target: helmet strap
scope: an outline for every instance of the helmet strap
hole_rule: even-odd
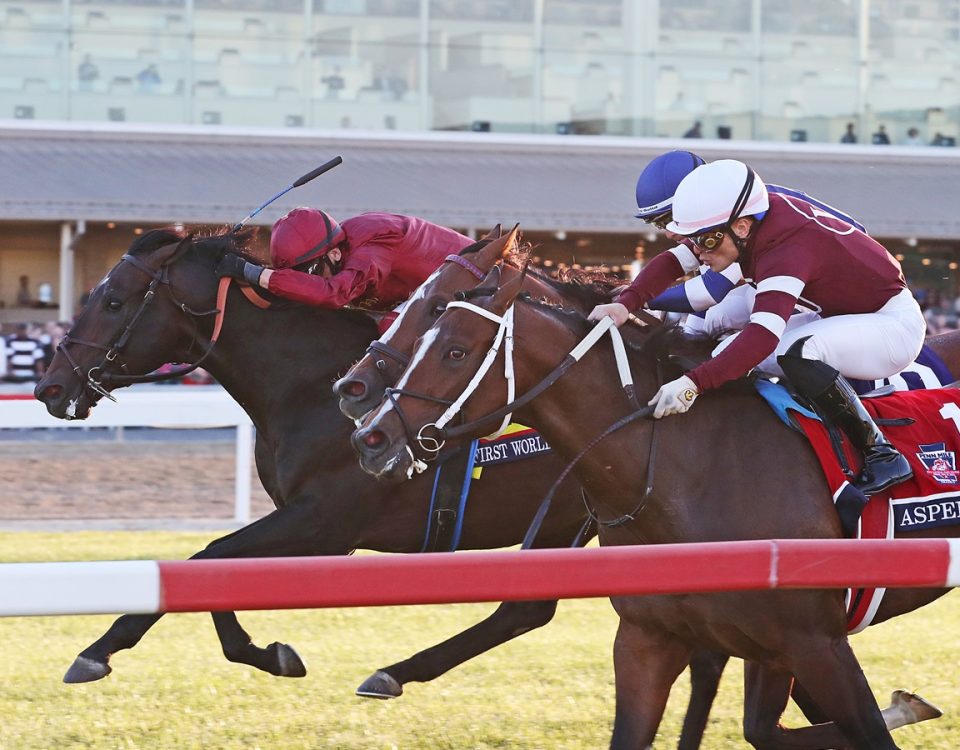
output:
[[[743,186],[734,204],[724,230],[729,234],[738,250],[741,262],[747,263],[747,244],[752,232],[752,223],[745,237],[740,238],[733,229],[733,223],[738,220],[748,201],[755,181],[755,172],[746,164],[747,175]]]

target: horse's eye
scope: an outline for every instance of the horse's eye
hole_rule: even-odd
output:
[[[448,353],[448,357],[453,360],[457,361],[465,359],[466,354],[465,350],[458,348],[452,348]]]
[[[112,312],[116,312],[121,310],[123,306],[123,302],[119,300],[115,299],[109,299],[106,304],[106,309]]]
[[[433,317],[440,317],[445,311],[446,307],[446,303],[442,302],[436,304],[431,313]]]

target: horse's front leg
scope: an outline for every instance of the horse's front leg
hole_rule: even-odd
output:
[[[402,661],[380,669],[364,681],[357,689],[356,694],[362,697],[385,699],[398,697],[402,694],[404,685],[411,682],[428,682],[467,661],[516,637],[547,624],[552,618],[557,608],[557,600],[548,601],[504,602],[487,618],[441,643],[426,649]]]
[[[349,520],[362,518],[362,513],[341,513],[337,524],[324,523],[325,514],[320,514],[313,503],[302,502],[283,507],[247,526],[215,541],[190,558],[195,559],[343,554],[353,548],[357,524]],[[123,615],[114,622],[104,635],[80,653],[65,675],[64,681],[70,683],[88,682],[103,678],[111,672],[110,659],[117,651],[133,648],[162,615],[158,614]],[[214,621],[225,656],[232,661],[250,665],[278,676],[304,676],[305,667],[293,648],[286,644],[275,643],[265,648],[255,646],[232,612],[214,613]]]
[[[510,640],[545,625],[551,621],[557,609],[557,600],[504,602],[488,617],[464,631],[436,645],[426,649],[404,660],[378,670],[361,684],[356,691],[357,696],[381,699],[400,697],[405,684],[412,682],[428,682],[469,660]],[[593,524],[584,524],[575,534],[568,529],[563,532],[548,529],[536,539],[533,548],[582,547],[594,536]]]
[[[690,661],[691,649],[680,641],[662,632],[655,633],[621,618],[614,645],[614,656],[616,699],[616,710],[612,737],[610,746],[611,750],[643,750],[652,746],[673,683]]]

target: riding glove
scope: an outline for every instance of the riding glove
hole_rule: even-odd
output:
[[[228,252],[221,258],[214,272],[220,277],[228,276],[236,279],[245,281],[250,284],[256,286],[263,270],[262,266],[247,261],[237,254]]]
[[[699,394],[697,387],[693,380],[684,374],[679,378],[663,385],[647,404],[655,407],[653,416],[658,419],[668,415],[684,413],[690,408]]]

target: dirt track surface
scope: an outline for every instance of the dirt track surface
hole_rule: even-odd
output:
[[[0,521],[87,519],[152,519],[156,518],[209,519],[231,519],[234,511],[235,442],[140,442],[90,441],[86,442],[10,442],[0,444]],[[251,516],[257,518],[272,510],[273,506],[252,469]]]

